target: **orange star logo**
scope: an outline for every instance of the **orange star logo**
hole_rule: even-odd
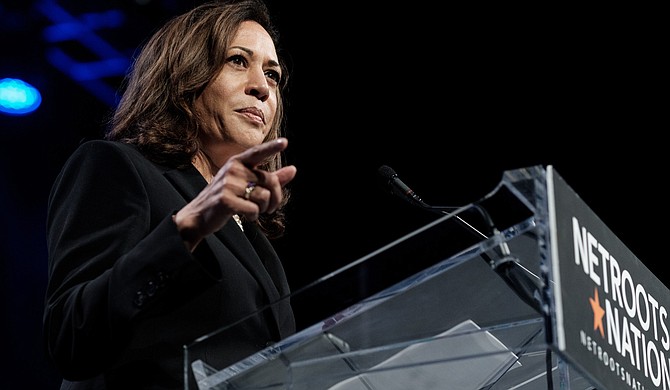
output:
[[[600,306],[599,297],[597,288],[594,288],[594,297],[589,299],[591,307],[593,311],[593,329],[595,330],[599,329],[601,335],[604,339],[604,333],[603,318],[605,313],[604,309]]]

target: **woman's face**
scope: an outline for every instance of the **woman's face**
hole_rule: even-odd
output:
[[[228,157],[250,147],[261,143],[271,128],[277,109],[277,96],[281,71],[274,43],[265,29],[256,22],[245,21],[240,26],[227,51],[225,64],[220,72],[196,100],[196,109],[203,115],[204,125],[200,137],[202,146],[209,156],[222,165]]]

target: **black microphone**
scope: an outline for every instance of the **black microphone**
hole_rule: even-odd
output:
[[[413,204],[423,207],[430,207],[424,203],[420,197],[400,179],[395,171],[390,167],[386,165],[382,165],[378,171],[382,178],[384,179],[392,194],[397,196]]]
[[[444,215],[449,211],[454,211],[458,209],[458,207],[448,206],[432,206],[426,203],[408,186],[400,179],[395,171],[390,167],[386,165],[383,165],[377,170],[383,180],[385,185],[389,187],[392,194],[401,198],[414,205],[436,213]],[[475,229],[471,226],[472,229]]]
[[[454,211],[458,209],[458,207],[448,206],[432,206],[426,203],[408,186],[400,179],[395,171],[390,167],[386,165],[383,165],[377,170],[384,182],[382,183],[390,188],[391,195],[392,194],[399,197],[415,206],[419,206],[423,209],[443,215],[448,214],[449,211]],[[473,233],[482,238],[488,238],[488,236],[482,233],[473,226],[461,218],[460,216],[456,215],[455,217],[459,223],[466,225],[470,232]],[[483,214],[483,215],[486,220],[487,215]]]
[[[497,258],[493,259],[486,253],[482,253],[482,257],[503,279],[517,294],[521,299],[540,313],[544,312],[540,299],[541,283],[540,278],[521,265],[518,259],[512,255],[506,242],[502,241],[494,251]],[[449,211],[459,210],[459,207],[441,206],[432,206],[426,203],[398,177],[397,173],[387,165],[383,165],[377,170],[390,189],[392,194],[397,196],[420,208],[447,216]],[[479,205],[472,205],[487,222],[491,236],[499,233],[487,211]],[[455,219],[469,231],[481,238],[488,239],[489,236],[481,232],[458,215],[454,215]]]

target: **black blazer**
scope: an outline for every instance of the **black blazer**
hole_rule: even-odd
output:
[[[208,237],[190,254],[170,217],[206,187],[206,181],[193,166],[183,170],[163,167],[149,161],[132,146],[116,142],[96,140],[83,143],[68,160],[54,183],[48,202],[47,233],[49,276],[44,317],[44,330],[47,352],[65,379],[62,388],[85,389],[183,388],[183,347],[200,337],[223,327],[228,328],[191,352],[190,361],[201,359],[218,369],[222,369],[295,332],[295,320],[288,300],[289,288],[280,260],[270,243],[253,223],[244,223],[244,233],[232,219],[219,231]],[[271,310],[256,311],[274,302]]]

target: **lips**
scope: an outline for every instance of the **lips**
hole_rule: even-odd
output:
[[[249,107],[241,109],[236,111],[238,112],[245,115],[254,121],[265,124],[265,121],[264,114],[260,109],[253,107]]]

